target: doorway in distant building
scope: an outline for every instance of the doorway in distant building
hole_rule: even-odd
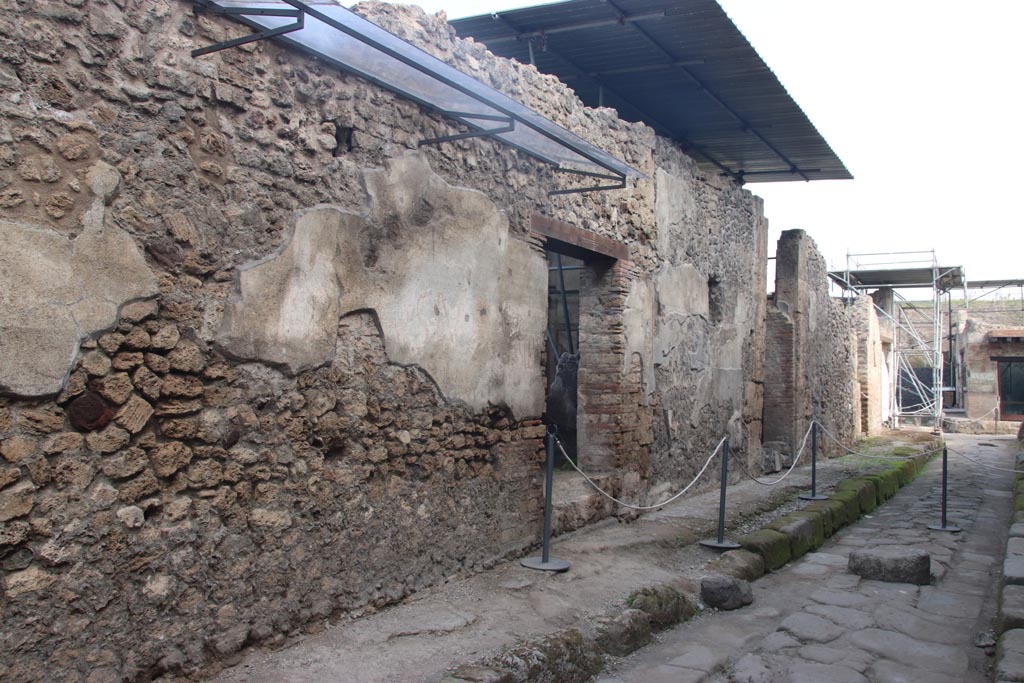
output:
[[[998,382],[1000,402],[1000,419],[1015,420],[1024,420],[1024,357],[997,361],[998,369]]]
[[[583,271],[586,267],[583,261],[548,247],[545,251],[548,268],[548,314],[546,367],[547,395],[545,414],[546,422],[557,425],[559,438],[572,462],[578,462],[577,422],[578,418],[578,372],[580,364],[580,295]],[[564,459],[560,451],[556,451],[556,463],[562,463]]]

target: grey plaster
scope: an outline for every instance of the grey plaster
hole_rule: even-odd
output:
[[[42,226],[0,220],[3,244],[0,254],[0,392],[29,397],[52,395],[61,389],[78,353],[80,340],[115,325],[121,306],[132,300],[157,295],[157,283],[138,246],[128,233],[105,221],[108,204],[116,194],[121,178],[114,168],[103,162],[97,162],[86,175],[86,183],[94,196],[91,207],[82,215],[82,232],[73,240]]]
[[[365,172],[364,180],[370,200],[368,214],[360,215],[321,205],[299,215],[290,241],[272,257],[239,268],[239,292],[226,310],[218,342],[234,356],[277,364],[294,374],[332,361],[336,352],[338,318],[350,312],[371,308],[377,315],[390,361],[424,368],[446,396],[480,409],[490,404],[507,404],[519,418],[541,413],[544,387],[538,362],[544,337],[546,270],[544,259],[525,243],[510,237],[506,216],[482,193],[449,185],[432,171],[423,157],[411,155],[389,162],[384,169]]]

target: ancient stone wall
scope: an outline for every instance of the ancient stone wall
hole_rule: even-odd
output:
[[[858,431],[857,424],[860,411],[860,391],[857,378],[857,358],[854,328],[844,303],[829,296],[827,273],[824,260],[810,236],[801,230],[782,231],[776,254],[776,288],[767,319],[767,347],[764,386],[764,443],[776,442],[789,453],[796,453],[813,418],[845,444],[850,444]],[[841,452],[831,439],[824,439],[823,447],[828,452]]]
[[[396,34],[543,113],[649,175],[626,190],[554,197],[546,193],[573,180],[485,138],[419,148],[420,139],[457,132],[449,120],[274,43],[259,43],[193,60],[188,51],[247,31],[226,19],[194,14],[184,0],[118,3],[41,1],[0,5],[0,424],[0,680],[29,681],[47,670],[69,681],[135,680],[197,671],[253,643],[275,643],[338,614],[370,611],[459,572],[478,570],[535,542],[539,531],[545,296],[544,259],[529,221],[538,212],[629,246],[630,259],[591,275],[583,362],[587,427],[638,498],[653,486],[686,481],[724,431],[748,457],[756,454],[763,350],[765,227],[759,200],[714,173],[707,173],[645,126],[619,120],[610,109],[588,110],[560,82],[454,37],[446,22],[411,8],[374,4],[357,9]]]
[[[999,364],[996,358],[1012,359],[1024,359],[1024,344],[1013,342],[991,340],[989,335],[1001,329],[1024,329],[1024,310],[1020,310],[1018,302],[986,302],[980,306],[972,303],[961,332],[960,342],[964,351],[964,394],[967,417],[988,421],[996,419],[996,411],[1000,396]],[[1006,410],[1000,405],[1000,419],[1006,419]],[[1011,415],[1010,419],[1019,419]]]
[[[885,361],[880,330],[879,318],[874,307],[874,300],[868,294],[855,298],[848,310],[852,321],[855,338],[857,379],[859,394],[859,411],[860,425],[858,431],[869,435],[878,433],[881,429],[883,418],[883,374]]]

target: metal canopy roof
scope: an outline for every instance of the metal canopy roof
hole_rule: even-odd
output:
[[[645,178],[643,174],[513,99],[467,75],[330,0],[197,0],[197,9],[224,14],[255,29],[257,33],[192,51],[195,56],[265,38],[274,38],[313,55],[333,65],[444,114],[469,128],[470,132],[420,142],[425,144],[481,135],[489,136],[565,171],[617,181],[618,185],[585,188],[589,190],[625,186],[625,178]],[[574,192],[579,190],[561,190],[554,193]]]
[[[921,267],[886,269],[869,269],[829,272],[829,277],[840,286],[851,289],[865,289],[886,287],[901,288],[936,288],[942,291],[948,291],[955,287],[963,287],[965,283],[963,267],[958,266],[952,267]]]
[[[760,182],[853,178],[847,169],[715,0],[572,0],[564,2],[450,21],[461,37],[472,36],[497,54],[531,64],[570,85],[588,106],[614,106],[623,118],[647,123],[662,135],[676,140],[697,159],[741,181]]]

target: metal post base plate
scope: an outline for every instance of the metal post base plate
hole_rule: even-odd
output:
[[[802,500],[814,501],[821,500],[828,500],[830,497],[826,495],[818,494],[811,494],[801,494],[797,497]]]
[[[557,572],[565,572],[572,566],[569,562],[561,559],[549,557],[548,561],[544,562],[542,557],[531,557],[520,560],[521,566],[531,569],[544,571]]]
[[[940,525],[929,525],[927,528],[931,530],[944,531],[954,533],[961,532],[962,530],[960,527],[949,525],[944,526]]]
[[[726,539],[720,542],[716,539],[707,539],[699,541],[700,545],[711,548],[723,550],[728,550],[737,549],[741,547],[739,543]]]

